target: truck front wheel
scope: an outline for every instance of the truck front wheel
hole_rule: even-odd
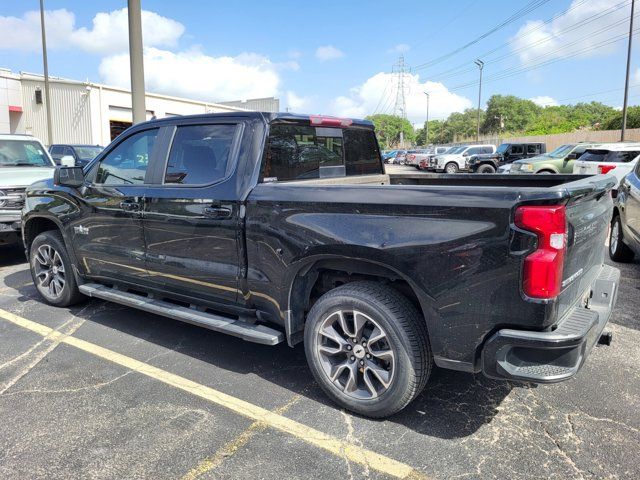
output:
[[[424,319],[406,297],[395,290],[375,282],[359,281],[340,286],[323,295],[314,305],[308,315],[305,327],[305,351],[308,363],[315,378],[327,395],[341,406],[358,414],[376,418],[386,417],[399,411],[411,402],[423,389],[428,379],[432,365],[432,358]]]
[[[79,291],[73,271],[71,262],[62,237],[59,231],[45,231],[37,236],[32,242],[29,253],[29,261],[32,278],[39,293],[47,303],[60,307],[65,307],[75,304],[85,298]]]
[[[445,172],[449,174],[453,174],[458,173],[459,169],[458,165],[456,163],[450,162],[452,163],[448,163],[445,167]]]
[[[495,173],[496,171],[495,167],[494,167],[491,165],[487,164],[483,164],[478,168],[477,172],[483,174],[491,173]]]

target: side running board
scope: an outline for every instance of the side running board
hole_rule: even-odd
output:
[[[238,337],[244,340],[266,345],[275,345],[285,340],[282,332],[263,325],[258,325],[232,318],[204,312],[194,309],[176,305],[171,303],[156,299],[123,291],[98,284],[88,283],[79,286],[79,290],[85,295],[102,299],[181,321],[212,330]]]

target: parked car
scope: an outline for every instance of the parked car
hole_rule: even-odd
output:
[[[546,152],[546,143],[502,143],[493,154],[485,154],[471,155],[467,158],[466,169],[475,173],[495,173],[501,165],[508,164],[521,159],[537,156]]]
[[[36,181],[52,177],[55,165],[41,142],[37,139],[28,135],[0,134],[0,246],[19,242],[21,212],[24,202],[24,193],[27,186]]]
[[[435,171],[449,173],[451,174],[468,170],[467,159],[472,156],[483,154],[491,154],[496,152],[495,146],[487,144],[485,145],[465,145],[454,148],[444,154],[435,156],[430,165]]]
[[[640,143],[628,142],[616,142],[618,143],[601,144],[597,148],[587,149],[583,155],[574,163],[573,173],[584,174],[610,174],[615,176],[619,183],[624,177],[634,169],[640,155]]]
[[[430,169],[430,160],[437,155],[446,154],[450,149],[450,147],[444,146],[430,146],[425,153],[420,154],[416,154],[415,162],[416,164],[415,166],[420,170],[426,170]]]
[[[85,168],[56,168],[55,177],[28,187],[23,219],[23,236],[35,287],[45,302],[67,308],[87,295],[119,303],[267,345],[303,343],[312,374],[328,396],[344,408],[372,417],[385,417],[404,408],[426,386],[433,365],[508,380],[554,383],[574,376],[605,327],[614,306],[619,270],[603,264],[604,244],[612,212],[611,177],[553,175],[529,179],[463,175],[438,178],[408,174],[385,175],[372,122],[366,121],[276,113],[239,112],[173,117],[137,124],[122,134]],[[321,151],[340,152],[341,165],[325,165],[315,156],[316,168],[299,168],[299,150],[309,144],[325,147]]]
[[[428,155],[430,149],[412,149],[407,151],[405,161],[405,165],[414,166],[412,167],[419,168],[419,163],[421,159]]]
[[[626,175],[621,181],[615,201],[610,231],[609,246],[609,257],[616,262],[627,262],[632,261],[635,255],[640,255],[640,160],[635,166],[632,172]]]
[[[549,153],[522,160],[515,161],[511,165],[510,173],[519,174],[538,173],[545,174],[572,173],[575,160],[579,158],[588,148],[595,148],[600,144],[592,143],[575,143],[562,145]]]
[[[76,166],[84,167],[104,149],[104,147],[97,145],[86,145],[64,144],[54,144],[49,147],[49,153],[57,165],[60,165],[61,159],[65,156],[69,156],[73,157]]]
[[[383,157],[384,163],[393,164],[400,164],[401,160],[404,164],[404,159],[406,154],[406,150],[392,150]]]
[[[398,150],[393,162],[395,164],[404,165],[406,161],[407,150]]]

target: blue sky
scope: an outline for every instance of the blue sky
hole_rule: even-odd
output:
[[[477,72],[472,61],[479,56],[487,63],[484,70],[483,101],[493,94],[512,94],[547,104],[599,100],[619,108],[622,104],[628,23],[630,0],[557,0],[532,2],[528,0],[392,1],[335,1],[311,2],[289,1],[182,1],[142,0],[147,88],[151,91],[213,101],[275,95],[295,111],[360,116],[376,112],[392,113],[397,85],[390,69],[402,52],[408,66],[419,67],[405,77],[408,116],[415,123],[425,120],[426,98],[422,92],[429,90],[431,118],[439,118],[477,103]],[[126,1],[46,0],[50,75],[128,86],[128,59],[126,49]],[[0,66],[17,71],[42,72],[37,0],[1,3],[0,10]],[[438,61],[441,56],[453,52],[535,2],[541,5],[469,47]],[[640,84],[640,45],[632,58],[632,84]],[[632,88],[630,104],[640,104],[640,88]],[[553,62],[540,68],[526,69],[544,62]]]

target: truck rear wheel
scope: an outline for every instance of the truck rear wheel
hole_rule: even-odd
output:
[[[63,307],[71,306],[85,298],[80,292],[77,285],[72,265],[60,231],[45,231],[37,236],[33,241],[30,248],[29,257],[30,268],[33,281],[39,293],[46,302],[54,306]]]
[[[432,358],[424,319],[406,297],[393,289],[375,282],[359,281],[340,286],[323,295],[314,305],[308,315],[305,327],[305,351],[308,363],[315,378],[327,395],[341,406],[358,414],[376,418],[386,417],[399,411],[411,402],[423,389],[428,379],[432,365]]]
[[[623,235],[622,226],[619,215],[615,215],[612,221],[609,240],[609,255],[611,259],[617,262],[626,263],[634,259],[634,253],[623,241]]]

